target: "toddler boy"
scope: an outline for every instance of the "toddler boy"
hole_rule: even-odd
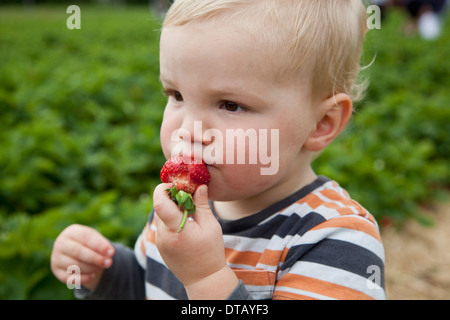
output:
[[[314,154],[324,149],[342,131],[352,114],[352,101],[360,99],[364,86],[357,83],[362,44],[366,29],[366,13],[360,0],[179,0],[174,2],[164,21],[160,47],[160,79],[168,99],[161,128],[161,146],[167,159],[177,153],[192,157],[200,157],[207,163],[211,178],[210,184],[200,186],[193,196],[197,208],[193,221],[187,222],[182,232],[177,233],[182,215],[166,191],[172,184],[159,184],[154,191],[154,207],[133,251],[118,244],[112,244],[92,228],[77,225],[68,227],[56,240],[52,256],[52,270],[61,281],[67,281],[67,265],[77,264],[81,267],[83,288],[77,292],[78,297],[95,298],[199,299],[384,299],[384,251],[375,219],[334,181],[316,174],[311,167]],[[264,149],[277,159],[277,170],[268,174],[261,174],[266,164],[260,154]],[[228,132],[261,134],[254,140],[225,139]],[[246,156],[243,164],[232,160],[240,151]],[[276,133],[268,145],[265,132]],[[260,157],[249,160],[256,149]],[[200,133],[195,125],[201,122]]]

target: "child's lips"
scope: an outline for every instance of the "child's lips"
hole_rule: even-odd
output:
[[[202,156],[197,156],[193,154],[187,154],[181,153],[177,155],[180,156],[181,156],[186,159],[190,159],[192,161],[203,161],[203,160]]]
[[[207,154],[203,154],[203,150],[202,149],[202,154],[199,154],[194,152],[186,153],[181,152],[176,156],[182,156],[186,158],[191,159],[191,161],[202,161],[206,164],[207,168],[217,168],[221,165],[217,163],[216,162],[216,158],[212,157]],[[193,149],[194,148],[190,149],[193,150]]]
[[[208,166],[214,166],[214,165],[213,161],[208,161],[211,159],[204,158],[203,155],[199,155],[191,153],[192,154],[181,154],[178,156],[182,156],[186,158],[191,159],[191,161],[203,161]]]

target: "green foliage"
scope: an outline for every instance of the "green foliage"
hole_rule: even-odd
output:
[[[145,223],[152,204],[149,192],[159,182],[159,171],[164,161],[159,142],[159,128],[165,103],[158,80],[158,30],[161,23],[144,7],[113,8],[82,6],[81,30],[67,30],[65,5],[30,9],[1,7],[0,16],[0,299],[70,299],[73,293],[54,278],[48,266],[52,245],[59,233],[70,224],[79,223],[94,227],[110,239],[132,246]],[[404,37],[398,32],[404,17],[394,11],[382,24],[382,29],[370,31],[366,45],[365,59],[368,64],[376,54],[376,60],[365,72],[371,83],[367,98],[360,103],[349,127],[313,164],[319,173],[334,178],[379,219],[390,218],[399,223],[410,217],[423,220],[417,211],[417,203],[431,201],[439,191],[449,186],[450,171],[448,163],[450,156],[448,90],[450,86],[450,26],[446,24],[443,38],[433,42]]]
[[[9,213],[19,211],[31,213],[41,212],[47,208],[64,204],[74,194],[88,190],[94,192],[113,189],[134,197],[148,190],[146,183],[158,171],[163,160],[159,145],[159,129],[164,103],[158,83],[158,64],[157,23],[146,9],[131,11],[126,15],[118,11],[109,12],[105,9],[93,11],[83,9],[82,29],[78,31],[66,29],[65,20],[68,16],[62,7],[58,15],[57,10],[30,12],[2,16],[2,36],[2,65],[0,71],[3,76],[0,91],[0,116],[2,124],[0,154],[1,177],[0,184],[0,210]],[[20,32],[11,28],[20,24]]]
[[[53,242],[62,229],[75,222],[99,228],[110,239],[123,242],[131,246],[145,223],[151,206],[149,192],[158,182],[159,171],[164,161],[159,142],[159,128],[165,103],[158,80],[158,30],[160,23],[146,7],[129,8],[125,11],[106,7],[91,8],[82,6],[82,30],[69,30],[66,26],[66,6],[50,8],[22,9],[1,8],[0,14],[0,199],[0,299],[61,298],[73,295],[52,276],[49,267],[49,259]]]
[[[50,254],[53,243],[60,232],[66,227],[75,223],[92,226],[108,238],[132,246],[147,220],[147,215],[151,208],[151,199],[149,195],[143,195],[137,200],[119,196],[117,191],[108,191],[95,196],[82,195],[63,206],[47,210],[37,215],[28,215],[24,213],[17,213],[8,217],[4,216],[0,217],[0,271],[0,298],[5,299],[68,299],[73,298],[73,293],[57,280],[50,271]]]

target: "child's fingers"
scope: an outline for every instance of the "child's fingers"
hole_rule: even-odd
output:
[[[78,242],[72,240],[68,240],[65,245],[65,253],[73,258],[77,261],[80,261],[92,265],[94,265],[100,268],[107,268],[111,266],[112,262],[111,258],[103,255],[92,249]]]
[[[166,190],[172,186],[171,184],[159,184],[155,189],[153,193],[153,205],[156,216],[159,218],[157,221],[163,223],[168,230],[176,232],[178,229],[182,220],[183,215],[181,211],[176,204],[172,201],[168,195]]]
[[[208,200],[208,188],[205,184],[198,187],[193,196],[194,203],[196,208],[194,219],[201,225],[212,221],[217,222],[210,208]]]
[[[80,284],[84,284],[89,282],[93,280],[96,276],[96,273],[87,273],[75,274],[68,272],[64,270],[59,270],[54,273],[57,279],[64,283],[74,283],[79,282]]]
[[[88,227],[76,224],[68,227],[62,232],[55,241],[53,247],[50,261],[51,269],[57,278],[64,283],[71,279],[72,276],[83,284],[87,285],[91,283],[93,288],[99,280],[104,269],[110,267],[113,262],[111,258],[115,254],[114,248],[105,237],[104,237],[97,231]]]
[[[79,268],[79,269],[82,274],[88,274],[97,273],[103,270],[104,269],[103,267],[99,267],[95,265],[87,263],[74,259],[73,257],[69,256],[62,255],[55,264],[55,269],[59,269],[62,270],[67,273],[74,267]]]
[[[112,257],[114,254],[114,248],[108,240],[96,230],[86,226],[80,225],[73,225],[68,228],[71,228],[70,232],[67,233],[68,238],[83,245],[84,246],[106,257]]]
[[[52,264],[52,270],[54,274],[60,281],[65,282],[70,278],[74,276],[77,277],[81,284],[91,281],[96,275],[100,273],[103,269],[93,265],[79,261],[70,256],[62,255]]]

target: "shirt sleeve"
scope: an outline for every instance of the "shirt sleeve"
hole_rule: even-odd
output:
[[[117,243],[112,243],[115,249],[115,254],[113,257],[113,262],[110,268],[104,270],[101,280],[95,289],[91,291],[82,286],[80,289],[75,289],[75,297],[79,299],[100,300],[110,299],[127,300],[141,300],[145,299],[145,283],[144,281],[145,273],[144,269],[140,266],[136,258],[134,251],[129,248]]]
[[[235,289],[230,295],[227,299],[228,300],[253,300],[252,296],[246,288],[242,280],[239,280],[239,284],[238,285]]]
[[[281,267],[273,296],[274,299],[341,299],[345,300],[368,299],[385,299],[384,280],[384,250],[378,232],[377,227],[367,220],[357,217],[344,217],[324,221],[303,235],[293,238],[291,246]]]

